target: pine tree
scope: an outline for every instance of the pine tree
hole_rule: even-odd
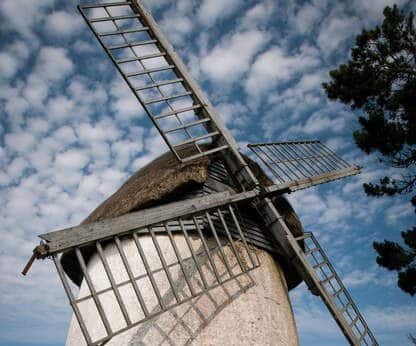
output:
[[[349,105],[354,109],[362,110],[363,114],[359,118],[360,129],[354,132],[353,136],[358,147],[368,154],[375,152],[381,153],[380,160],[401,172],[401,178],[384,177],[377,183],[365,183],[363,187],[367,195],[378,197],[411,194],[416,190],[416,33],[413,22],[414,18],[412,11],[407,16],[395,5],[384,9],[384,19],[382,25],[370,30],[363,30],[356,38],[355,44],[351,51],[351,57],[347,64],[343,64],[330,72],[331,82],[322,84],[330,100],[337,100]],[[375,242],[373,245],[378,254],[377,263],[385,268],[398,271],[398,286],[404,291],[412,295],[416,294],[416,266],[415,259],[416,227],[401,233],[407,248],[397,243],[386,240],[382,243]],[[416,194],[411,198],[411,202],[416,208]]]

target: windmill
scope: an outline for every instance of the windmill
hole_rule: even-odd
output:
[[[183,166],[212,157],[220,157],[213,184],[209,191],[126,214],[40,235],[42,243],[34,249],[32,257],[22,273],[26,274],[35,259],[52,258],[83,337],[88,345],[100,345],[160,314],[235,280],[261,266],[255,248],[272,248],[289,263],[295,274],[305,281],[311,292],[321,298],[351,345],[377,345],[377,341],[317,240],[310,232],[294,236],[275,201],[285,194],[360,173],[360,167],[352,166],[319,141],[297,141],[248,144],[258,163],[252,161],[240,153],[236,142],[209,101],[189,74],[184,64],[163,34],[154,19],[139,0],[79,5],[78,9],[100,44],[142,106],[170,149],[170,155]],[[159,272],[165,273],[166,282],[162,285],[152,267],[153,259],[145,252],[149,243],[154,249],[153,254],[161,264]],[[134,259],[139,262],[148,281],[147,287],[138,284]],[[187,290],[185,296],[172,275],[172,258]],[[83,283],[79,296],[75,297],[68,276]],[[134,297],[140,317],[133,318],[125,301],[131,302]],[[108,282],[108,287],[102,290],[95,280],[94,269]],[[258,170],[260,166],[273,178],[273,183],[264,183],[267,178],[259,179]],[[126,282],[119,283],[114,267],[123,268]],[[149,291],[154,298],[156,308],[149,309],[147,302]],[[110,252],[117,253],[119,264],[110,263]],[[109,307],[117,307],[119,323],[114,324],[114,310]],[[198,274],[198,285],[191,279],[190,270]],[[68,272],[68,262],[77,268],[76,274]],[[171,252],[167,256],[165,244],[170,244]],[[127,283],[130,289],[128,293],[121,291]],[[88,317],[82,312],[88,302]],[[205,257],[206,266],[202,267],[200,257]],[[164,299],[167,291],[171,296],[169,300]],[[111,300],[102,296],[111,293]],[[195,242],[200,247],[195,252]],[[188,256],[182,252],[186,247]],[[233,189],[223,188],[232,185]]]

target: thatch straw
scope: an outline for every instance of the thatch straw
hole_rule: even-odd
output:
[[[83,224],[97,221],[108,218],[116,217],[134,211],[146,208],[172,200],[175,195],[180,195],[180,190],[190,189],[194,185],[201,185],[207,180],[207,167],[209,166],[210,160],[206,157],[191,161],[187,163],[179,163],[175,156],[171,152],[167,152],[138,171],[132,176],[111,196],[99,206],[82,222]]]

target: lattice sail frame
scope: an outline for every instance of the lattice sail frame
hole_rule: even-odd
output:
[[[377,342],[360,311],[329,260],[324,251],[313,234],[310,231],[295,239],[301,243],[305,250],[304,255],[313,269],[319,281],[320,286],[329,297],[333,306],[327,306],[336,317],[336,321],[344,332],[345,326],[340,325],[342,323],[348,326],[348,332],[345,336],[350,339],[349,333],[353,334],[355,341],[354,345],[377,345]]]
[[[200,211],[131,230],[120,235],[106,236],[96,240],[73,239],[71,245],[50,241],[50,253],[66,292],[80,329],[88,345],[98,345],[129,329],[158,315],[204,294],[210,290],[245,275],[243,282],[244,290],[255,284],[248,273],[260,265],[258,257],[247,242],[242,230],[243,226],[235,204],[230,203],[219,207]],[[71,288],[71,284],[60,262],[60,254],[65,251],[74,251],[84,277],[83,284],[77,297]],[[95,257],[89,259],[88,267],[82,251],[87,248],[91,251],[91,246],[95,247]],[[42,237],[59,239],[59,233],[63,230]],[[166,209],[173,208],[169,204]],[[158,213],[163,211],[158,207]]]
[[[84,5],[77,6],[80,12],[103,48],[122,76],[171,150],[180,161],[184,162],[230,148],[234,143],[226,128],[217,120],[218,116],[212,106],[187,71],[182,61],[160,31],[159,27],[148,12],[139,2],[133,1],[118,2]],[[183,151],[186,146],[187,150]]]
[[[361,316],[355,316],[352,325],[339,310],[334,297],[327,289],[297,241],[292,235],[285,222],[272,203],[271,195],[289,192],[359,173],[359,167],[350,166],[332,152],[324,154],[327,148],[316,148],[317,142],[293,142],[253,144],[251,148],[276,180],[275,186],[262,187],[239,152],[235,141],[208,100],[188,73],[182,61],[163,35],[155,21],[139,0],[78,6],[79,10],[96,37],[178,160],[183,162],[216,153],[222,154],[228,170],[237,180],[243,193],[231,197],[219,194],[212,196],[216,209],[231,206],[238,201],[252,200],[254,206],[263,218],[266,227],[289,258],[293,258],[293,264],[311,289],[319,293],[351,345],[378,345]],[[118,284],[106,273],[115,301],[120,307],[127,327],[114,331],[105,321],[105,311],[99,311],[100,295],[88,281],[88,273],[83,262],[81,249],[86,243],[95,245],[99,259],[104,263],[102,240],[111,239],[125,267],[128,279],[140,305],[139,291],[134,287],[134,273],[128,273],[128,259],[123,257],[123,239],[130,236],[137,247],[135,230],[145,228],[153,244],[155,237],[150,230],[155,222],[163,222],[171,218],[186,218],[198,211],[212,210],[212,201],[208,203],[201,198],[189,204],[185,201],[174,205],[179,209],[169,210],[159,207],[110,220],[42,235],[48,243],[36,248],[32,257],[24,271],[26,272],[35,258],[53,257],[75,313],[79,302],[71,293],[69,284],[58,259],[58,254],[69,249],[74,249],[85,276],[85,284],[91,294],[87,299],[91,299],[103,324],[105,334],[94,341],[83,331],[88,343],[92,345],[102,342],[140,322],[133,322],[127,312],[123,312]],[[269,161],[260,153],[258,147],[274,152],[274,158]],[[367,330],[357,335],[353,330],[359,320]],[[145,320],[151,316],[142,305]],[[169,233],[165,226],[158,224],[157,228]],[[179,222],[179,231],[185,235],[186,231]],[[310,154],[315,150],[324,150],[320,155]],[[166,273],[167,266],[162,264],[162,271]],[[231,237],[230,252],[234,251]],[[193,261],[199,254],[190,255]],[[158,249],[154,247],[161,262]],[[241,241],[248,251],[246,242]],[[245,268],[251,271],[254,267]],[[181,262],[177,256],[180,268]],[[197,221],[194,226],[197,230]]]
[[[312,141],[293,141],[249,144],[248,146],[260,161],[262,168],[274,178],[275,185],[267,188],[269,192],[283,190],[287,189],[292,192],[346,177],[353,175],[359,174],[362,169],[358,166],[353,166],[339,156],[329,148],[316,139]]]

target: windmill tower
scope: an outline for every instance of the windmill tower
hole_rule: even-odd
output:
[[[284,198],[284,194],[360,173],[360,168],[349,164],[318,141],[299,141],[249,144],[257,163],[240,154],[236,143],[211,104],[191,77],[182,61],[164,36],[153,18],[139,0],[81,5],[79,9],[86,22],[168,145],[170,152],[136,173],[121,189],[100,206],[79,226],[40,235],[42,241],[24,270],[25,274],[35,258],[52,258],[74,312],[67,343],[71,345],[85,344],[92,345],[110,344],[114,345],[173,342],[187,344],[219,344],[228,343],[297,345],[297,336],[287,296],[287,286],[295,286],[300,279],[305,281],[312,294],[320,296],[351,345],[377,345],[375,338],[315,237],[311,233],[303,231],[294,211]],[[279,307],[258,297],[276,295]],[[76,294],[69,279],[82,287]],[[266,311],[269,319],[257,321]],[[266,335],[261,328],[276,331]]]

